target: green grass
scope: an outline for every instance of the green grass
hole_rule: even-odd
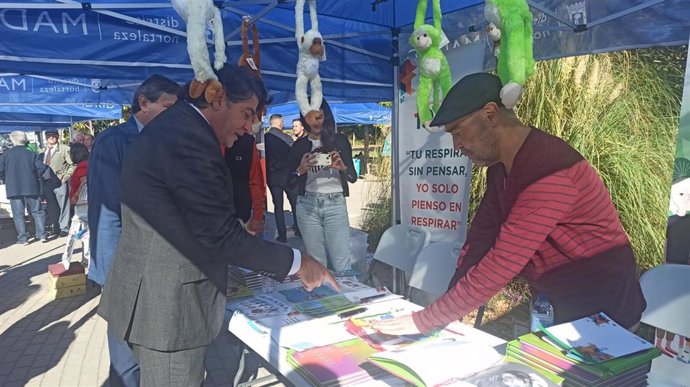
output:
[[[597,170],[607,186],[625,229],[629,236],[640,267],[644,269],[658,265],[663,261],[666,224],[676,135],[678,128],[680,97],[675,88],[660,75],[653,61],[649,61],[641,52],[621,52],[541,62],[537,65],[537,70],[527,86],[524,98],[516,111],[521,120],[561,137],[579,151]],[[480,187],[474,186],[472,198],[479,194]]]

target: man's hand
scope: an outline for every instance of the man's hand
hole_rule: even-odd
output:
[[[311,291],[316,288],[322,285],[323,281],[329,283],[335,290],[340,291],[340,287],[331,273],[324,266],[309,255],[305,253],[302,253],[302,257],[300,269],[295,273],[302,282],[304,287],[307,291]]]
[[[391,319],[382,320],[372,324],[372,328],[384,334],[395,335],[412,335],[421,333],[419,329],[416,326],[411,315],[405,315],[407,316],[402,316]]]
[[[262,220],[260,220],[252,218],[248,223],[246,228],[248,232],[252,234],[253,235],[260,235],[264,230],[265,226],[265,222]]]

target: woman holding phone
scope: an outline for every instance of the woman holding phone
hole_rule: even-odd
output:
[[[294,171],[290,177],[290,185],[299,187],[296,212],[298,224],[307,253],[336,272],[343,272],[351,269],[349,238],[349,222],[345,198],[349,195],[348,183],[355,183],[357,178],[352,159],[352,148],[346,136],[336,132],[335,119],[328,104],[324,99],[319,114],[310,126],[301,114],[299,118],[308,134],[294,143],[289,154],[287,168]]]

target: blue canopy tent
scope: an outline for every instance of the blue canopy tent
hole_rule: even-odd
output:
[[[20,76],[16,74],[0,74],[0,132],[9,132],[15,130],[30,130],[35,131],[70,127],[72,123],[82,121],[96,119],[117,119],[121,117],[122,104],[131,102],[125,98],[125,92],[131,96],[127,87],[119,87],[108,90],[100,90],[100,80],[95,79],[65,78],[59,78],[36,76]]]
[[[331,105],[331,109],[335,117],[336,123],[340,125],[352,125],[391,124],[391,109],[374,103],[339,103]],[[269,126],[269,119],[272,114],[281,114],[286,127],[292,127],[292,121],[299,118],[299,109],[296,103],[289,103],[287,104],[277,105],[269,107],[266,115],[264,118],[264,126]]]
[[[113,104],[89,105],[44,105],[40,106],[28,105],[6,105],[0,104],[0,133],[7,133],[15,130],[30,131],[41,131],[50,129],[65,128],[70,127],[73,123],[82,121],[91,120],[119,119],[121,116],[121,106]]]
[[[110,0],[75,1],[71,0],[0,0],[0,71],[48,76],[75,76],[137,83],[156,72],[183,83],[192,78],[186,47],[184,25],[168,1]],[[399,83],[399,57],[411,51],[407,39],[412,29],[417,0],[318,0],[319,26],[326,42],[327,59],[320,68],[325,97],[331,102],[367,102],[393,100],[393,131],[397,130]],[[690,0],[527,0],[534,15],[534,52],[536,60],[641,47],[686,44],[690,33]],[[229,62],[234,62],[240,55],[239,31],[242,15],[251,15],[258,24],[262,43],[262,70],[265,82],[274,103],[294,101],[294,75],[297,53],[294,37],[294,0],[232,0],[214,2],[222,11]],[[450,41],[447,50],[469,39],[486,39],[482,31],[487,23],[483,15],[484,0],[440,0],[444,15],[443,28]],[[492,68],[496,63],[489,50],[485,50],[485,68]],[[397,136],[393,135],[393,165],[397,165]]]
[[[0,0],[0,32],[4,39],[0,51],[0,70],[26,74],[81,77],[139,82],[154,73],[160,73],[180,82],[188,81],[191,77],[183,23],[167,1],[153,2],[130,0],[95,0],[88,2],[68,0],[32,0],[24,1]],[[318,0],[320,29],[327,42],[327,61],[322,64],[320,72],[324,83],[324,92],[329,101],[362,102],[393,99],[398,54],[409,51],[407,40],[414,18],[416,0]],[[690,2],[683,0],[529,0],[535,19],[535,56],[539,59],[646,46],[684,44],[690,34]],[[293,100],[294,74],[297,52],[294,39],[294,0],[235,0],[214,2],[222,9],[229,61],[234,62],[240,55],[239,28],[242,15],[252,15],[257,22],[262,39],[262,70],[274,102],[279,103]],[[442,0],[444,30],[452,45],[461,44],[463,37],[472,36],[486,25],[482,0]],[[486,60],[487,68],[493,66],[494,60],[487,52]],[[118,87],[114,84],[103,86],[108,89]]]

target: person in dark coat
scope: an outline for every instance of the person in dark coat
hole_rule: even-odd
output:
[[[293,141],[289,134],[283,133],[283,117],[279,114],[273,114],[270,118],[270,123],[271,127],[265,136],[266,161],[267,177],[267,184],[272,197],[276,226],[278,234],[276,240],[283,243],[287,242],[287,231],[285,223],[284,210],[284,194],[287,196],[292,210],[294,228],[296,236],[301,236],[297,227],[296,206],[296,192],[288,186],[288,181],[291,171],[288,171],[287,165],[287,161]]]
[[[176,102],[181,89],[178,84],[160,75],[153,75],[142,83],[135,92],[132,105],[132,115],[125,123],[109,128],[98,136],[90,153],[87,179],[88,199],[88,222],[90,230],[90,259],[88,275],[90,279],[100,285],[104,284],[121,234],[122,220],[120,204],[120,177],[127,150],[145,126],[158,115]],[[139,367],[127,343],[114,337],[109,330],[108,335],[108,345],[111,363],[110,367],[109,380],[111,386],[139,386]]]
[[[28,208],[34,220],[36,238],[43,242],[47,241],[45,226],[46,214],[40,202],[41,184],[40,178],[45,172],[48,166],[44,164],[39,156],[26,148],[27,138],[26,133],[19,131],[15,131],[9,134],[14,147],[6,151],[0,155],[0,180],[5,180],[6,194],[10,201],[12,214],[17,234],[17,244],[28,245],[29,239],[24,217],[25,209]]]

